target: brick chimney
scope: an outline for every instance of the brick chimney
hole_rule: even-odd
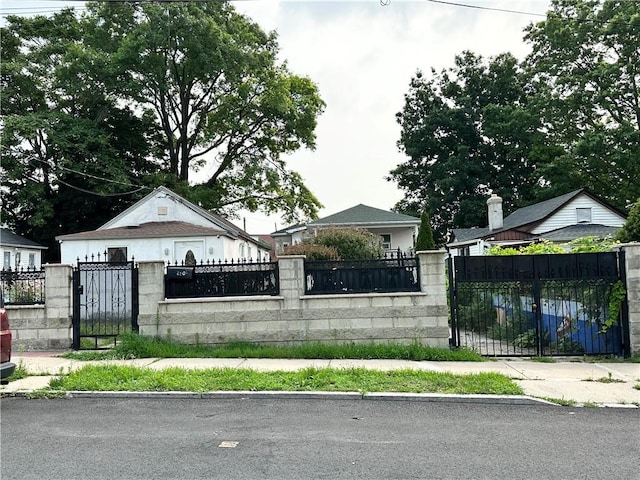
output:
[[[491,194],[490,198],[487,200],[488,212],[489,231],[499,230],[503,228],[503,219],[502,198],[495,194]]]

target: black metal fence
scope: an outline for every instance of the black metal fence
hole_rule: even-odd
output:
[[[138,331],[138,313],[139,309],[138,286],[138,269],[134,262],[78,261],[73,271],[73,346],[74,350],[109,348],[115,344],[118,336],[125,333]]]
[[[485,355],[502,356],[612,354],[623,355],[628,326],[626,318],[613,310],[614,298],[611,294],[618,283],[622,283],[621,260],[615,252],[594,254],[576,254],[480,257],[455,257],[449,265],[450,276],[452,332],[454,344],[475,350]]]
[[[306,294],[335,294],[339,293],[350,294],[379,292],[379,293],[420,291],[419,268],[416,258],[398,254],[384,258],[368,260],[306,261],[305,260]]]
[[[277,262],[243,260],[233,261],[224,263],[220,262],[202,263],[193,266],[185,265],[168,265],[165,274],[165,298],[189,298],[235,296],[270,295],[279,295],[279,274]]]
[[[8,269],[0,271],[0,290],[6,305],[24,305],[45,304],[45,270],[32,267],[15,269]]]

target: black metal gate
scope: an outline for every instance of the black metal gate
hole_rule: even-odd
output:
[[[73,350],[109,348],[115,344],[118,335],[124,333],[138,330],[138,270],[134,262],[81,262],[79,260],[73,272]]]
[[[628,317],[624,305],[624,264],[623,253],[608,252],[575,254],[459,257],[450,258],[448,263],[450,287],[452,345],[468,348],[488,356],[609,355],[628,355]]]

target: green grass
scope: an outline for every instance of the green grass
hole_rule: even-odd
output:
[[[342,344],[308,343],[290,346],[272,346],[238,342],[219,346],[189,345],[172,342],[170,340],[140,336],[136,334],[126,334],[121,336],[116,347],[107,351],[91,351],[66,353],[63,357],[84,360],[126,359],[141,358],[284,358],[307,359],[398,359],[418,361],[484,361],[483,357],[477,353],[469,350],[431,347],[422,345],[416,342],[408,345],[391,343],[365,344]]]
[[[22,379],[28,377],[29,375],[25,366],[21,362],[16,365],[16,367],[14,372],[7,380],[10,382]]]
[[[51,381],[51,389],[62,391],[182,391],[195,392],[244,390],[251,391],[314,391],[435,393],[458,394],[498,394],[523,395],[522,389],[503,374],[485,373],[458,375],[449,373],[414,370],[378,371],[359,368],[342,369],[324,368],[308,368],[293,372],[284,371],[262,372],[248,369],[220,368],[201,370],[188,370],[181,368],[171,368],[160,370],[128,366],[102,366],[89,365]]]

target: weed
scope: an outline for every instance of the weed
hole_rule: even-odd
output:
[[[346,344],[330,343],[307,343],[289,346],[274,346],[255,344],[244,342],[235,342],[217,346],[212,346],[203,344],[189,345],[173,342],[169,339],[145,337],[133,333],[129,333],[121,336],[116,346],[112,350],[101,352],[74,352],[63,355],[64,357],[82,360],[124,359],[143,358],[286,358],[309,359],[400,359],[418,361],[484,361],[483,357],[477,353],[469,350],[431,347],[415,341],[408,345],[395,343]]]
[[[583,380],[583,381],[587,381],[605,383],[626,383],[625,381],[621,379],[613,378],[611,372],[609,372],[607,377],[602,377],[597,379],[593,379],[591,378]]]

